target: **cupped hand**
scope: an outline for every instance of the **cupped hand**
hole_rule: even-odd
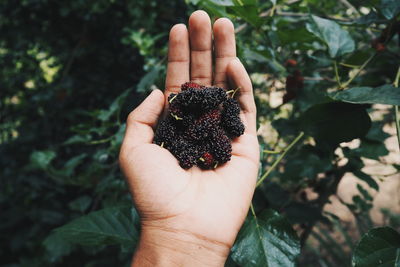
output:
[[[126,177],[136,207],[141,217],[142,233],[138,251],[134,261],[143,263],[154,264],[160,253],[156,252],[157,247],[169,254],[169,261],[190,263],[183,257],[190,255],[191,260],[202,265],[221,265],[226,258],[240,228],[247,214],[254,191],[258,172],[259,150],[256,132],[256,107],[254,101],[251,81],[244,67],[236,56],[235,36],[233,23],[225,18],[218,19],[212,27],[208,14],[203,11],[196,11],[189,17],[189,31],[183,23],[173,26],[170,32],[169,41],[168,66],[165,91],[155,90],[128,116],[126,132],[120,154],[120,165]],[[175,157],[167,150],[152,143],[155,128],[167,104],[166,100],[169,94],[179,92],[180,85],[188,81],[192,81],[207,86],[214,85],[228,90],[240,88],[237,94],[241,109],[241,118],[245,126],[245,133],[232,141],[232,157],[230,161],[212,170],[202,170],[195,166],[187,170],[181,168]],[[172,258],[175,253],[179,253],[181,261]],[[152,256],[146,255],[145,250],[150,250]]]

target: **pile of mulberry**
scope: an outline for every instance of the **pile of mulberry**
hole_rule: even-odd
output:
[[[181,92],[177,94],[172,94],[168,97],[169,107],[167,116],[159,124],[154,139],[154,143],[159,145],[168,150],[177,158],[181,167],[187,169],[195,165],[203,169],[212,169],[230,160],[232,151],[231,140],[243,134],[244,132],[244,126],[239,116],[240,112],[240,106],[236,99],[233,98],[234,93],[230,94],[222,88],[216,87],[207,87],[191,82],[186,82],[181,87]]]

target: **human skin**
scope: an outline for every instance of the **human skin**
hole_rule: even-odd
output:
[[[225,18],[217,19],[212,27],[209,16],[203,11],[196,11],[189,18],[189,31],[184,24],[178,24],[172,27],[169,37],[168,64],[165,91],[155,90],[128,116],[126,132],[120,153],[120,165],[128,183],[132,197],[141,219],[141,234],[139,244],[133,258],[132,266],[223,266],[240,228],[247,214],[255,188],[259,161],[259,148],[256,133],[256,110],[251,81],[244,67],[236,55],[234,27],[231,21]],[[181,83],[191,81],[204,85],[213,85],[230,89],[240,88],[237,94],[241,109],[241,118],[245,126],[245,133],[232,141],[232,157],[230,161],[212,170],[203,170],[195,166],[186,170],[180,167],[176,158],[167,150],[152,143],[155,127],[168,103],[167,98],[169,94],[179,92]]]

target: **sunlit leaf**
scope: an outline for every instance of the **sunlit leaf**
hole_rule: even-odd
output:
[[[331,20],[326,19],[311,15],[310,18],[310,23],[307,23],[306,27],[308,31],[309,31],[318,37],[323,40],[328,47],[330,56],[333,58],[339,57],[343,55],[354,51],[355,47],[355,44],[349,33],[341,28],[337,23]]]
[[[394,18],[395,17],[400,13],[400,1],[396,0],[381,0],[380,8],[381,12],[385,17],[385,18],[389,20]]]
[[[345,90],[339,91],[331,94],[331,97],[336,100],[340,100],[345,102],[361,104],[381,104],[396,105],[400,105],[400,88],[397,88],[389,84],[387,84],[382,86],[374,88],[370,87],[356,87]]]

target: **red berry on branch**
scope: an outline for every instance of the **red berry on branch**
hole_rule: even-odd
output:
[[[285,63],[286,66],[291,67],[295,67],[297,65],[297,61],[293,59],[288,59]]]

